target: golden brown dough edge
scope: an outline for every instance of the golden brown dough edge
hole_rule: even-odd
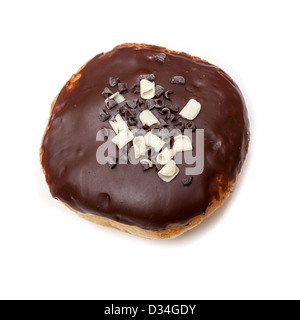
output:
[[[86,214],[78,212],[65,204],[68,208],[77,214],[84,219],[102,226],[112,228],[134,235],[144,238],[149,239],[159,239],[163,240],[175,238],[197,226],[219,208],[228,197],[231,193],[234,183],[231,182],[227,192],[222,192],[220,196],[220,200],[214,199],[211,205],[204,214],[202,214],[194,218],[185,226],[177,226],[173,225],[168,227],[166,230],[158,231],[147,230],[136,226],[132,226],[128,225],[103,217],[98,216],[91,214]]]
[[[64,203],[68,208],[86,220],[87,220],[101,226],[113,228],[127,233],[149,239],[171,239],[179,236],[189,230],[197,226],[218,209],[229,196],[235,183],[234,181],[229,181],[225,192],[220,187],[220,200],[213,199],[211,206],[207,210],[206,212],[194,218],[185,226],[177,226],[173,225],[168,227],[166,230],[158,231],[147,230],[134,226],[127,225],[107,218],[89,214],[80,213]],[[68,82],[68,89],[71,90],[76,86],[76,83],[81,77],[80,71],[88,64],[89,60],[74,74],[71,77]],[[57,95],[51,105],[50,116],[42,141],[39,154],[41,163],[42,163],[43,151],[43,143],[45,136],[49,129],[51,116],[57,99],[59,95]],[[118,46],[118,47],[125,46],[129,46],[141,48],[142,47],[148,47],[148,45],[131,43],[126,43]],[[179,53],[177,52],[159,46],[160,50],[164,50],[170,53]],[[205,60],[185,54],[195,60],[206,62]],[[44,167],[42,165],[42,169],[45,175]]]

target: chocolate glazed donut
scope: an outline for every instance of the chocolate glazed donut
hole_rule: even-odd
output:
[[[151,45],[123,44],[106,53],[99,54],[87,63],[68,81],[52,104],[51,116],[41,145],[40,156],[44,173],[52,195],[87,220],[147,238],[165,239],[177,236],[199,224],[219,207],[231,192],[246,156],[250,138],[247,111],[241,92],[232,79],[223,70],[196,57]],[[97,133],[102,129],[112,129],[109,121],[115,120],[118,114],[131,127],[144,128],[147,133],[151,129],[141,121],[140,114],[148,109],[160,122],[153,127],[182,130],[186,127],[192,131],[192,147],[195,151],[198,143],[194,136],[199,128],[204,130],[203,152],[204,166],[203,173],[190,176],[186,175],[186,169],[191,166],[186,163],[178,164],[179,173],[172,181],[166,182],[159,178],[157,168],[146,163],[142,165],[99,164],[96,157],[98,148],[104,143],[96,140]],[[191,120],[181,117],[180,113],[190,100],[198,102],[202,109],[195,119]],[[141,99],[140,79],[145,79],[150,83],[155,81],[155,97],[151,99]],[[119,103],[110,98],[118,91],[125,100]],[[119,157],[121,151],[115,146]]]

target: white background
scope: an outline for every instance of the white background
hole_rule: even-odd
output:
[[[0,84],[1,111],[0,116],[1,155],[0,196],[0,298],[5,299],[300,299],[300,257],[299,162],[300,96],[299,1],[176,1],[107,1],[29,1],[1,1],[0,8],[1,57]],[[232,76],[243,92],[249,111],[252,138],[248,157],[234,193],[224,206],[200,226],[175,240],[165,241],[146,240],[91,224],[79,218],[50,196],[39,162],[39,147],[49,114],[51,102],[71,75],[90,58],[123,42],[138,42],[160,45],[201,57],[219,66]]]

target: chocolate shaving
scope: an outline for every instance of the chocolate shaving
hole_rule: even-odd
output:
[[[182,76],[175,76],[171,79],[171,83],[174,84],[184,85],[186,82],[184,77]]]
[[[142,129],[146,131],[149,131],[151,128],[147,125],[143,125]]]
[[[140,75],[140,80],[145,79],[149,81],[154,81],[156,78],[154,74],[143,74],[145,75]]]
[[[172,114],[170,118],[171,123],[172,122],[177,121],[180,117],[180,115],[178,114]]]
[[[173,91],[169,90],[165,92],[164,95],[165,99],[170,100],[171,100],[169,96],[174,93]]]
[[[159,105],[162,105],[163,104],[162,100],[158,98],[159,99],[154,99],[155,103]]]
[[[128,92],[128,84],[126,83],[118,83],[118,91],[121,93]]]
[[[179,122],[175,124],[175,128],[181,131],[184,131],[185,127],[184,123],[180,121]]]
[[[115,87],[119,82],[119,78],[115,78],[111,77],[109,79],[109,84],[111,87]]]
[[[155,90],[155,94],[158,99],[165,91],[165,90],[162,86],[158,85],[156,85]]]
[[[175,121],[175,119],[176,115],[172,113],[171,112],[169,119],[171,122]]]
[[[160,121],[160,125],[163,127],[169,126],[168,125],[168,124],[164,119],[160,118],[159,121]]]
[[[122,106],[119,110],[119,114],[124,117],[125,117],[125,115],[127,108],[124,106]]]
[[[126,103],[128,107],[132,109],[136,109],[138,105],[138,99],[133,99],[135,100],[127,101]]]
[[[193,176],[188,176],[190,177],[187,177],[183,179],[182,180],[183,185],[187,186],[190,185],[193,180]]]
[[[131,126],[136,126],[137,125],[137,121],[136,117],[130,117],[128,120],[128,124]]]
[[[155,108],[159,109],[163,109],[165,106],[164,107],[163,103],[161,99],[154,99],[155,104]]]
[[[193,121],[190,121],[185,124],[185,129],[193,130],[192,131],[193,133],[196,129],[196,127]]]
[[[164,109],[158,110],[159,113],[163,115],[168,114],[169,115],[170,114],[170,110],[166,107],[162,108]]]
[[[102,95],[106,98],[107,98],[112,95],[113,95],[113,93],[107,86],[102,93]]]
[[[138,106],[141,106],[145,104],[144,100],[140,98],[138,98],[137,101]]]
[[[155,58],[156,61],[161,63],[165,63],[166,57],[167,57],[165,53],[160,53],[156,55]]]
[[[106,102],[106,106],[109,110],[113,108],[119,104],[114,100],[109,100]]]
[[[169,107],[169,109],[175,113],[179,112],[179,106],[178,105],[173,103],[173,105],[172,103]]]
[[[175,140],[174,136],[171,136],[170,139],[170,148],[172,149],[174,145]]]
[[[140,85],[134,85],[133,90],[132,90],[134,94],[139,94],[140,92]]]
[[[155,124],[151,126],[151,130],[157,130],[155,129],[160,130],[161,128],[161,126],[157,124]]]
[[[109,112],[105,109],[103,109],[99,115],[99,119],[103,122],[107,121],[111,116]]]
[[[136,110],[132,109],[126,108],[124,116],[125,116],[126,120],[130,120],[129,119],[136,116]]]
[[[133,147],[133,141],[132,141],[128,142],[127,154],[128,153],[129,153],[131,147]]]
[[[141,112],[147,109],[147,107],[143,104],[144,105],[140,105],[138,108],[139,111]]]
[[[146,100],[146,107],[150,110],[154,109],[156,103],[155,102],[153,99],[150,99]]]

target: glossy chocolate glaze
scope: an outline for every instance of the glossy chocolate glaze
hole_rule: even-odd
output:
[[[227,192],[229,182],[234,182],[240,170],[247,153],[249,138],[249,124],[245,104],[240,91],[230,77],[217,67],[199,59],[183,53],[178,53],[154,46],[126,44],[115,48],[110,52],[98,55],[87,63],[85,67],[69,82],[62,89],[53,107],[47,130],[42,144],[41,153],[42,165],[53,197],[62,201],[77,211],[106,217],[122,223],[156,231],[165,229],[171,225],[186,225],[192,218],[205,213],[214,198],[218,198],[220,193]],[[105,108],[104,98],[101,94],[104,88],[108,86],[109,77],[118,77],[123,82],[128,83],[130,89],[139,82],[139,75],[152,73],[156,75],[156,83],[173,92],[172,102],[177,103],[181,110],[192,97],[202,104],[202,111],[195,120],[196,128],[205,130],[205,155],[204,172],[200,175],[194,176],[190,186],[184,186],[181,180],[185,178],[185,164],[179,165],[180,171],[178,177],[169,183],[164,182],[158,177],[156,167],[144,172],[140,165],[117,165],[113,170],[107,165],[99,165],[96,159],[96,152],[101,143],[96,141],[96,134],[103,127],[111,128],[108,122],[102,123],[98,117],[100,110]],[[186,79],[186,85],[172,85],[169,80],[179,74]],[[156,61],[155,55],[164,51],[167,55],[165,63]],[[139,97],[131,91],[124,96],[129,100]],[[117,107],[111,110],[112,115],[118,112]]]

